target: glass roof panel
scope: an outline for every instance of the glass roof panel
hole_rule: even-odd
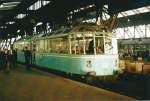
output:
[[[17,6],[20,2],[10,2],[6,3],[2,3],[0,6],[0,10],[8,10],[13,8]]]
[[[27,15],[25,14],[19,14],[15,17],[18,19],[21,19],[25,17]]]
[[[147,7],[143,7],[136,9],[130,10],[123,12],[119,13],[118,15],[119,19],[120,17],[124,17],[128,16],[135,15],[142,13],[146,13],[150,12],[150,6],[145,6]]]
[[[41,8],[41,7],[46,5],[50,3],[51,1],[42,0],[42,1],[43,2],[39,1],[36,2],[27,9],[31,10],[37,10]]]

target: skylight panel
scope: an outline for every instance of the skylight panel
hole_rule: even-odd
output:
[[[130,10],[123,12],[119,13],[118,15],[119,19],[120,17],[124,17],[133,15],[137,15],[138,14],[150,12],[150,6],[145,6],[147,7],[143,7],[136,9]]]
[[[11,22],[6,22],[6,24],[14,24],[16,22],[13,21],[9,21]]]
[[[8,10],[13,8],[17,6],[20,2],[10,2],[6,3],[2,3],[0,6],[0,10]]]
[[[144,7],[140,8],[137,10],[141,13],[143,13],[150,12],[150,10],[148,8]]]
[[[15,17],[18,19],[21,19],[25,17],[27,15],[25,14],[19,14]]]
[[[147,27],[146,31],[147,35],[147,37],[150,37],[150,24],[148,24]]]
[[[81,11],[83,11],[90,8],[94,7],[94,5],[87,5],[89,6],[78,8],[80,9],[75,9],[72,11],[68,13],[70,14],[77,13]]]
[[[44,6],[50,3],[50,1],[43,1],[43,6]]]
[[[17,6],[15,5],[10,5],[6,6],[0,6],[0,8],[11,8]]]
[[[7,3],[3,3],[4,6],[15,5],[17,5],[21,2],[9,2]]]
[[[133,15],[137,14],[133,11],[131,10],[127,11],[122,13],[126,13],[127,16]]]
[[[123,17],[126,15],[122,15],[124,14],[122,12],[118,14],[118,18]]]
[[[27,9],[32,10],[37,10],[41,8],[41,7],[46,5],[50,3],[50,1],[42,1],[44,0],[40,1],[42,0],[36,2]]]

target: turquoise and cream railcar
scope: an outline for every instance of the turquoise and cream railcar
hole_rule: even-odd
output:
[[[20,62],[24,62],[23,47],[29,47],[32,52],[35,55],[33,60],[34,60],[33,64],[44,68],[47,68],[68,73],[75,74],[83,75],[103,76],[113,75],[114,71],[118,71],[118,64],[117,45],[117,41],[110,35],[113,33],[100,32],[95,30],[91,32],[91,29],[87,31],[82,27],[70,31],[66,34],[64,30],[58,34],[51,34],[51,35],[38,38],[32,38],[28,40],[23,39],[15,43],[13,47],[18,48],[18,61]],[[88,29],[90,27],[85,27],[85,29],[87,28]],[[82,31],[78,30],[82,29]]]

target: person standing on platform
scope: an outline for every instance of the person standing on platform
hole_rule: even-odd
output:
[[[92,39],[89,44],[88,51],[89,54],[94,54],[94,41]]]
[[[2,70],[3,66],[3,52],[1,48],[0,50],[0,70]]]
[[[150,48],[148,51],[148,62],[150,62]]]
[[[30,70],[31,57],[31,51],[27,48],[29,47],[25,47],[24,51],[25,61],[26,69],[29,70]]]
[[[8,50],[7,53],[7,69],[9,72],[12,67],[13,61],[12,54],[12,50]]]
[[[5,68],[4,64],[5,66],[4,56],[5,54],[4,49],[1,49],[1,68],[4,69]]]
[[[9,50],[5,49],[4,50],[3,58],[4,68],[6,68],[6,72],[9,72],[10,70],[10,69],[8,65],[8,51]]]
[[[12,52],[12,56],[13,68],[16,68],[17,66],[17,49],[13,49]]]

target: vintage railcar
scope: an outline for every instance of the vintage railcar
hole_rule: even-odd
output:
[[[116,39],[112,37],[112,33],[105,32],[99,31],[97,26],[91,26],[81,25],[71,29],[66,29],[54,31],[46,35],[42,34],[36,35],[33,37],[27,39],[23,38],[14,43],[14,48],[18,48],[18,61],[21,62],[25,62],[23,49],[26,47],[30,48],[33,57],[32,60],[32,64],[45,68],[55,70],[72,74],[75,74],[87,77],[87,79],[92,76],[98,77],[99,76],[103,76],[114,75],[115,71],[118,71],[118,64],[117,45],[117,41]]]

